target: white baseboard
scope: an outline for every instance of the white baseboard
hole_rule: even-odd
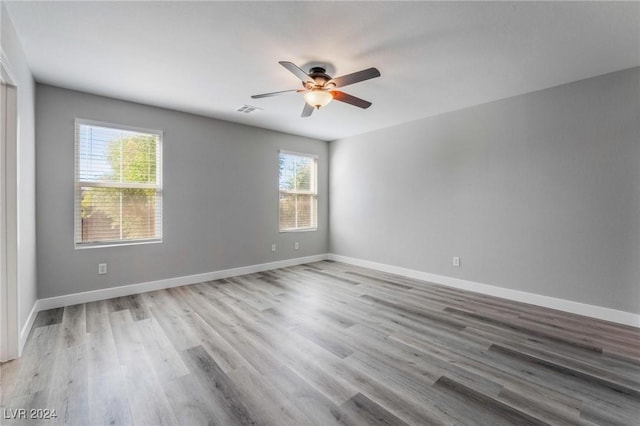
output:
[[[215,280],[291,266],[320,261],[328,259],[326,254],[295,258],[273,262],[253,265],[186,276],[172,278],[97,290],[41,299],[36,302],[37,311],[50,309],[79,304],[142,293],[157,290]]]
[[[546,296],[465,280],[395,266],[334,254],[329,254],[327,259],[412,278],[492,296],[554,309],[636,327],[640,327],[640,315],[628,312],[562,299]]]
[[[41,299],[36,301],[20,334],[19,353],[21,354],[38,312],[44,310],[142,293],[157,290],[215,280],[325,260],[327,259],[399,275],[483,294],[554,309],[636,327],[640,327],[640,315],[618,310],[561,299],[455,278],[359,259],[335,254],[322,254],[211,272],[128,285]]]
[[[39,306],[39,300],[36,300],[27,318],[27,320],[20,333],[19,339],[18,356],[21,356],[25,344],[29,335],[38,312],[40,311]]]

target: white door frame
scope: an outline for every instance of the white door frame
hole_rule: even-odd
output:
[[[17,166],[18,162],[17,125],[17,90],[4,54],[0,48],[0,209],[0,361],[4,362],[19,357],[19,317],[17,285],[18,281],[17,270],[18,226],[17,195]]]

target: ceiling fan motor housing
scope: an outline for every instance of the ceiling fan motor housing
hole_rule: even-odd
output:
[[[314,81],[315,85],[314,87],[318,88],[330,88],[324,86],[333,79],[326,73],[326,69],[321,67],[312,67],[308,75]],[[307,89],[312,89],[313,87],[308,87],[304,84]],[[335,87],[335,83],[330,86]]]

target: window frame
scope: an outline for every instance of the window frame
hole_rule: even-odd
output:
[[[163,243],[163,156],[163,131],[159,130],[106,122],[85,119],[75,118],[73,127],[74,131],[74,228],[73,236],[74,249],[88,249]],[[156,184],[134,184],[128,183],[114,184],[90,182],[88,186],[85,181],[80,181],[78,175],[79,169],[78,164],[80,151],[79,146],[80,142],[78,128],[81,125],[94,126],[117,130],[150,134],[158,137],[156,149]],[[125,240],[112,240],[100,242],[83,243],[81,239],[82,231],[82,211],[80,193],[82,186],[105,187],[109,188],[113,187],[122,189],[127,188],[156,189],[156,201],[159,205],[156,210],[160,213],[160,218],[156,219],[158,223],[156,238],[152,238]]]
[[[319,157],[317,154],[305,153],[281,149],[278,152],[278,165],[281,154],[294,156],[311,158],[314,162],[314,178],[312,181],[312,191],[284,191],[280,189],[280,170],[278,170],[278,229],[279,233],[313,232],[318,230],[318,167]],[[311,195],[314,201],[315,208],[313,211],[314,219],[314,226],[305,228],[281,229],[280,204],[280,198],[283,193],[286,194],[292,194]]]

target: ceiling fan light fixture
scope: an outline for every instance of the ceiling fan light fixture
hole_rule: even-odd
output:
[[[340,102],[364,109],[372,106],[371,102],[356,97],[337,89],[377,77],[381,75],[377,69],[372,67],[367,69],[333,78],[326,74],[326,69],[323,67],[312,67],[308,73],[303,70],[291,62],[285,61],[280,61],[279,64],[281,65],[301,80],[304,89],[299,89],[287,90],[256,95],[251,96],[252,99],[256,99],[296,92],[297,93],[304,93],[305,104],[300,117],[305,118],[310,116],[315,108],[319,109],[327,105],[333,99]]]
[[[305,102],[309,105],[315,108],[319,109],[325,106],[333,99],[333,95],[331,93],[321,89],[314,89],[307,92],[304,96]]]

